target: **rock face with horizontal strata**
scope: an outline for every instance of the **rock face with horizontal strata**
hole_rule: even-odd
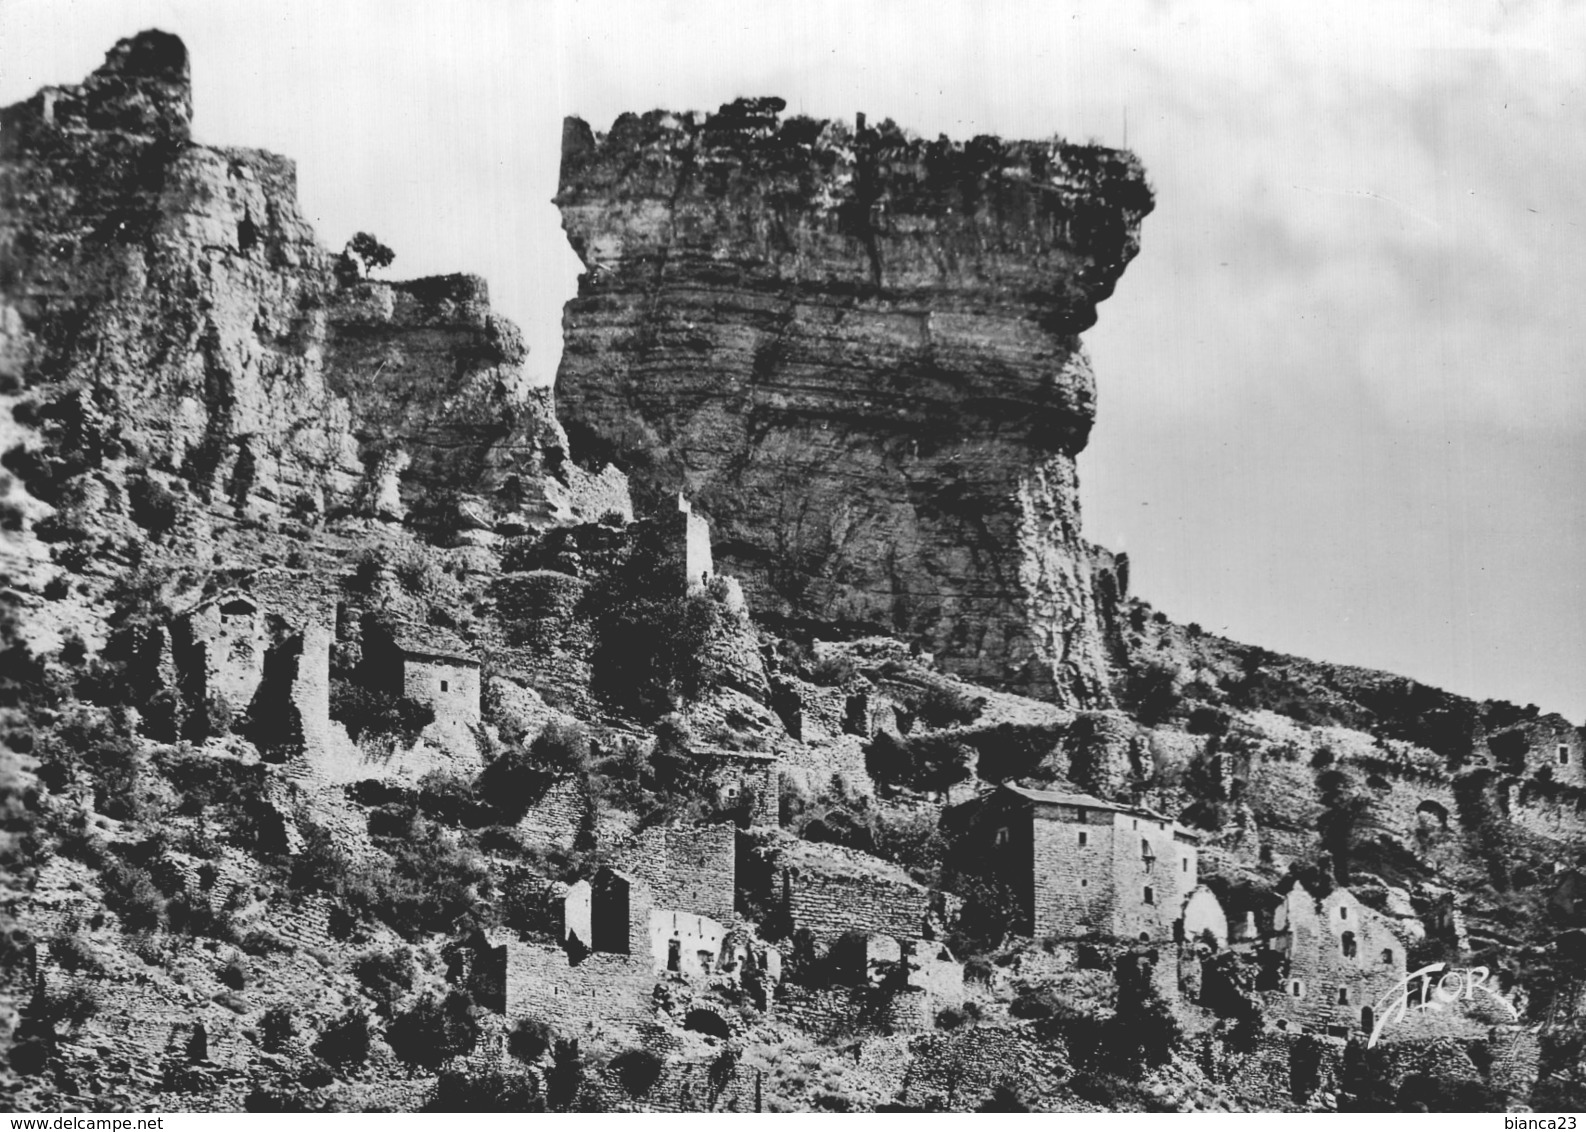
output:
[[[565,123],[559,204],[566,233],[587,268],[566,311],[557,399],[578,463],[618,462],[642,497],[682,488],[711,521],[720,568],[742,578],[755,615],[786,626],[800,622],[901,635],[933,651],[950,672],[1079,706],[1110,703],[1107,612],[1122,590],[1122,568],[1081,539],[1075,461],[1094,419],[1094,378],[1079,339],[1137,248],[1138,225],[1153,205],[1140,165],[1131,154],[1058,142],[918,141],[894,128],[780,118],[781,100],[741,100],[714,114],[623,115],[604,136],[574,118]]]

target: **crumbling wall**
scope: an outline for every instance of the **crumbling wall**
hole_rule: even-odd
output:
[[[581,783],[571,779],[553,783],[542,797],[527,809],[517,828],[533,840],[569,845],[585,819],[589,801]]]
[[[720,922],[705,916],[668,909],[652,909],[649,914],[650,953],[656,971],[670,971],[693,977],[708,977],[718,970],[726,931]]]
[[[1370,1032],[1378,1018],[1382,1001],[1392,1001],[1406,974],[1406,947],[1385,918],[1362,904],[1346,889],[1337,889],[1319,901],[1298,884],[1287,895],[1277,917],[1278,948],[1287,954],[1290,968],[1282,991],[1266,994],[1268,1009],[1274,1016],[1322,1031],[1334,1026],[1349,1033]]]
[[[706,826],[691,827],[669,826],[644,829],[632,845],[614,855],[614,863],[648,884],[656,907],[682,910],[724,920],[732,918],[736,886],[736,837],[734,825],[724,822]]]
[[[667,1061],[655,1082],[638,1097],[630,1097],[617,1080],[608,1081],[605,1096],[614,1103],[613,1110],[656,1113],[730,1112],[745,1113],[762,1111],[764,1082],[761,1070],[739,1066],[737,1059],[725,1053],[714,1058]]]
[[[871,986],[813,988],[784,983],[779,989],[774,1011],[777,1017],[824,1041],[867,1032],[896,1033],[918,1033],[934,1028],[934,1009],[940,1001],[922,990],[891,991]]]
[[[1020,1028],[974,1027],[954,1032],[927,1035],[911,1041],[909,1059],[898,1099],[901,1103],[930,1110],[972,1111],[992,1095],[999,1085],[1008,1085],[1024,1097],[1041,1091],[1068,1074],[1068,1066],[1060,1051],[1044,1047]]]
[[[574,966],[563,948],[547,944],[509,940],[499,946],[497,962],[503,965],[507,1018],[534,1017],[567,1031],[598,1025],[631,1029],[654,1017],[650,998],[655,983],[648,950],[636,956],[592,952]]]
[[[905,878],[895,879],[872,875],[844,875],[821,871],[812,863],[784,866],[782,900],[795,930],[808,930],[817,941],[828,945],[848,932],[876,933],[899,939],[919,938],[929,910],[929,892]]]

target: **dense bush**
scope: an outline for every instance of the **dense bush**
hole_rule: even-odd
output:
[[[345,725],[354,741],[365,735],[393,737],[406,746],[415,741],[424,728],[434,721],[434,710],[430,706],[384,690],[369,688],[348,679],[332,677],[330,691],[330,717]]]
[[[276,1006],[269,1009],[262,1015],[259,1025],[261,1046],[267,1052],[280,1052],[297,1033],[292,1010],[284,1006]]]
[[[1010,934],[1030,931],[1030,914],[1009,886],[996,878],[974,875],[961,875],[954,879],[953,889],[964,901],[960,916],[948,936],[947,941],[954,954],[967,957],[989,952],[1002,945]]]
[[[946,684],[933,687],[924,694],[916,705],[917,714],[920,721],[932,728],[946,728],[970,723],[978,718],[985,705],[985,699],[972,696],[964,690]]]
[[[847,683],[858,671],[857,665],[849,655],[842,653],[827,653],[814,661],[809,670],[810,679],[813,683],[829,686],[837,686]]]
[[[475,1007],[467,994],[454,990],[438,1003],[431,994],[425,994],[409,1011],[396,1017],[387,1029],[387,1041],[399,1058],[410,1065],[433,1070],[452,1058],[471,1052],[478,1043],[479,1029]]]
[[[663,1067],[663,1061],[653,1052],[641,1048],[626,1051],[613,1058],[609,1064],[610,1070],[630,1096],[640,1097],[647,1093],[659,1078]]]
[[[132,479],[128,486],[128,501],[133,519],[150,534],[157,537],[166,533],[175,526],[178,516],[178,505],[176,496],[156,480],[140,475]]]
[[[515,822],[557,782],[570,777],[588,774],[590,767],[590,745],[587,733],[580,724],[552,719],[527,746],[507,747],[485,768],[478,779],[477,794],[505,817]]]
[[[523,1018],[517,1022],[508,1037],[508,1050],[513,1056],[527,1064],[534,1064],[550,1050],[553,1039],[553,1033],[547,1024],[537,1019]]]
[[[878,733],[865,750],[866,769],[877,784],[923,791],[941,791],[968,778],[972,750],[963,744],[943,737],[900,739],[884,731]]]
[[[1181,681],[1183,676],[1178,666],[1166,660],[1155,660],[1131,671],[1127,682],[1126,699],[1140,722],[1148,726],[1165,722],[1174,716],[1182,701]]]
[[[694,697],[706,690],[707,674],[702,659],[710,642],[722,637],[729,615],[720,591],[711,589],[689,596],[657,596],[652,547],[632,550],[624,567],[613,570],[585,594],[579,609],[594,625],[597,641],[592,660],[592,688],[611,705],[648,719],[672,710],[676,697]]]
[[[534,1079],[526,1073],[509,1073],[493,1069],[471,1068],[442,1072],[437,1079],[433,1093],[424,1111],[443,1113],[474,1112],[489,1113],[528,1113],[545,1111],[545,1102]]]
[[[360,957],[353,963],[353,972],[370,997],[376,1001],[377,1011],[382,1017],[390,1018],[402,995],[413,988],[413,976],[411,955],[405,947],[394,951],[374,951]]]
[[[328,1025],[313,1045],[313,1052],[330,1066],[343,1071],[360,1067],[366,1062],[370,1051],[371,1033],[368,1017],[360,1010],[352,1010]]]

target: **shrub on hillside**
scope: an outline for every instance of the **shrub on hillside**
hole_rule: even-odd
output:
[[[439,1003],[431,994],[425,994],[409,1011],[396,1017],[387,1029],[387,1041],[400,1059],[413,1066],[433,1070],[448,1060],[471,1052],[477,1044],[480,1032],[474,1005],[468,994],[453,990]]]
[[[985,705],[984,699],[972,696],[965,691],[950,685],[939,685],[928,690],[916,705],[919,720],[932,728],[946,728],[971,723],[979,717]]]
[[[646,1094],[659,1078],[664,1064],[659,1056],[643,1048],[628,1050],[616,1056],[609,1064],[610,1070],[630,1096],[637,1098]]]
[[[405,746],[414,742],[425,727],[434,721],[434,710],[430,706],[384,690],[369,688],[348,679],[332,677],[330,691],[330,717],[345,725],[350,736],[356,741],[364,735],[394,737]]]
[[[508,1050],[515,1057],[527,1064],[534,1064],[550,1050],[553,1039],[553,1033],[547,1024],[537,1019],[522,1018],[515,1025],[508,1038]]]
[[[556,782],[579,775],[588,775],[590,759],[590,745],[587,733],[581,725],[552,719],[527,746],[508,747],[487,766],[478,779],[477,794],[504,815],[516,821]]]
[[[314,1054],[334,1068],[344,1071],[361,1067],[367,1060],[370,1050],[371,1032],[367,1015],[361,1010],[352,1010],[328,1025],[313,1045]]]
[[[290,1008],[283,1006],[276,1006],[269,1009],[262,1015],[259,1025],[261,1046],[267,1052],[280,1052],[296,1033],[296,1028],[293,1013]]]

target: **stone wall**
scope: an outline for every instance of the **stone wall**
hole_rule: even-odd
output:
[[[818,853],[802,854],[792,860],[785,854],[777,861],[782,871],[782,902],[795,930],[808,930],[818,942],[827,945],[849,932],[875,933],[903,940],[919,938],[929,910],[929,892],[892,867],[851,852],[841,855],[838,846],[822,845],[817,849],[831,852],[833,859],[827,863]],[[838,872],[846,863],[857,865],[845,872]]]
[[[1266,994],[1270,1014],[1324,1033],[1331,1026],[1346,1033],[1372,1033],[1382,1000],[1392,1000],[1406,974],[1406,947],[1385,918],[1360,903],[1347,889],[1338,889],[1319,900],[1297,884],[1288,893],[1275,918],[1275,948],[1288,956],[1288,972],[1282,990]]]
[[[669,971],[698,978],[708,977],[718,970],[726,931],[720,922],[705,916],[668,909],[652,909],[649,915],[650,951],[655,971]]]
[[[256,602],[246,594],[235,592],[212,599],[178,621],[173,643],[177,665],[183,672],[188,701],[195,709],[214,697],[224,701],[234,713],[247,710],[263,678],[269,637]]]
[[[1111,812],[1113,828],[1111,883],[1116,887],[1110,933],[1119,938],[1171,941],[1184,901],[1197,884],[1192,843],[1175,838],[1174,823],[1141,815]]]
[[[941,1001],[923,990],[886,991],[870,986],[813,988],[784,983],[779,987],[774,1011],[778,1019],[789,1022],[823,1042],[866,1032],[899,1033],[918,1033],[933,1028],[935,1011]]]
[[[1067,1074],[1067,1064],[1059,1051],[1043,1047],[1021,1029],[997,1027],[973,1027],[953,1032],[927,1035],[911,1041],[906,1069],[898,1099],[900,1103],[929,1110],[973,1111],[1001,1085],[1007,1084],[1024,1097],[1037,1093]]]
[[[750,820],[753,825],[775,825],[779,823],[780,770],[774,756],[753,754],[745,752],[713,751],[711,755],[715,768],[707,775],[707,787],[715,791],[720,804],[728,805],[746,790],[753,791],[754,803]]]
[[[459,722],[465,725],[476,725],[480,718],[480,664],[440,657],[409,655],[403,661],[403,693],[410,699],[430,706],[435,712],[436,718]]]
[[[651,998],[655,980],[648,949],[636,956],[592,952],[574,966],[563,948],[546,944],[509,940],[496,947],[492,961],[502,968],[508,1018],[533,1017],[567,1032],[594,1026],[632,1029],[653,1018]]]
[[[614,864],[647,883],[656,907],[692,912],[725,921],[733,916],[736,887],[736,827],[726,822],[696,827],[652,827],[641,832],[634,843],[614,853]]]
[[[581,783],[571,779],[553,783],[542,797],[527,809],[517,828],[526,835],[537,841],[569,845],[583,822],[589,803]]]
[[[758,1069],[742,1067],[730,1056],[722,1055],[712,1059],[668,1060],[655,1082],[638,1097],[629,1097],[619,1082],[608,1078],[605,1096],[613,1103],[612,1110],[654,1113],[684,1113],[717,1112],[747,1113],[763,1111],[763,1073]]]

